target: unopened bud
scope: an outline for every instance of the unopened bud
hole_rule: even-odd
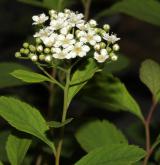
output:
[[[30,47],[29,46],[29,43],[23,43],[23,47],[26,48]]]
[[[51,50],[49,48],[45,48],[44,51],[44,53],[48,54],[48,52],[49,54]]]
[[[17,58],[21,57],[21,53],[20,52],[16,52],[15,55],[16,59]]]
[[[35,52],[36,50],[35,46],[33,45],[29,45],[29,48],[31,52]]]
[[[118,44],[114,44],[113,47],[114,52],[115,51],[119,51],[120,48]]]
[[[37,46],[37,50],[38,52],[42,52],[43,51],[43,47],[44,46],[41,45]]]
[[[103,27],[103,28],[107,33],[110,29],[110,25],[109,24],[105,24]]]

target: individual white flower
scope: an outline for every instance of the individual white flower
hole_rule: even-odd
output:
[[[45,58],[46,63],[47,62],[51,62],[52,60],[52,56],[51,55],[47,55]]]
[[[96,52],[94,54],[94,58],[100,63],[102,63],[106,61],[106,59],[110,58],[109,57],[108,53],[106,49],[101,49],[100,53]]]
[[[85,21],[83,19],[84,15],[82,14],[76,14],[72,12],[71,14],[70,12],[69,25],[70,23],[71,27],[75,27],[79,28],[84,25]]]
[[[64,35],[68,35],[66,34],[69,33],[70,27],[68,26],[69,27],[65,27],[60,30],[60,33]]]
[[[34,37],[37,38],[39,38],[43,40],[44,38],[49,37],[52,33],[52,31],[48,28],[44,28],[46,29],[40,29],[40,31],[36,33],[35,33]]]
[[[60,18],[62,19],[51,20],[50,25],[53,30],[57,30],[61,29],[65,27],[68,27],[68,22],[64,19]]]
[[[69,55],[68,57],[69,51],[69,49],[53,48],[52,51],[53,52],[54,52],[52,56],[55,58],[60,59],[65,59],[65,58],[69,59],[70,57]]]
[[[81,42],[88,43],[86,42],[90,43],[90,45],[94,46],[95,44],[101,42],[101,38],[102,39],[99,35],[97,35],[95,31],[91,30],[93,31],[90,31],[84,34],[80,39]]]
[[[57,42],[56,40],[55,46],[58,47],[63,46],[61,47],[66,48],[70,46],[71,45],[75,44],[76,41],[75,40],[73,34],[61,35],[63,34],[59,35],[57,38]]]
[[[74,58],[77,56],[82,57],[86,56],[89,51],[90,51],[90,47],[86,45],[82,44],[84,43],[79,42],[75,44],[73,49],[70,53],[70,55],[73,59]]]
[[[41,38],[44,44],[48,47],[49,47],[53,46],[57,38],[57,34],[55,33],[51,34],[49,37]]]
[[[120,38],[116,38],[118,37],[114,34],[109,35],[107,32],[103,37],[103,39],[113,44],[119,40],[120,40]]]
[[[47,16],[43,13],[43,14],[38,15],[40,16],[33,16],[32,18],[34,22],[33,25],[43,24],[45,22],[50,18]]]

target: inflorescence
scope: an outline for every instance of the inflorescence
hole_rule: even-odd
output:
[[[84,15],[80,13],[74,12],[68,9],[65,9],[64,12],[57,12],[54,10],[49,10],[49,16],[44,15],[46,14],[41,14],[37,16],[32,17],[33,21],[33,25],[39,27],[39,31],[34,34],[35,44],[24,43],[22,49],[21,47],[20,52],[16,52],[15,56],[18,58],[26,58],[36,62],[37,61],[44,61],[48,63],[52,62],[56,59],[73,59],[78,57],[81,58],[87,56],[91,56],[101,64],[107,60],[111,60],[116,61],[118,57],[115,53],[119,50],[119,45],[115,43],[120,39],[114,34],[110,34],[110,26],[107,24],[104,25],[103,28],[99,28],[95,20],[85,21]]]

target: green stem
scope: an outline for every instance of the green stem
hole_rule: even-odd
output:
[[[81,1],[83,2],[85,13],[84,11],[85,15],[85,20],[87,21],[89,19],[90,9],[92,0],[86,0],[86,3],[85,1]]]
[[[38,68],[51,80],[51,82],[56,84],[62,89],[64,89],[64,86],[53,77],[44,69],[37,63],[36,63]]]
[[[70,68],[67,72],[66,77],[66,84],[64,90],[64,96],[63,111],[62,118],[61,122],[65,122],[67,115],[67,111],[69,106],[68,99],[68,95],[70,84],[70,78],[71,70]],[[60,134],[60,139],[58,143],[56,152],[55,161],[55,165],[60,165],[60,159],[62,148],[63,143],[64,135],[65,126],[64,125],[61,129]]]
[[[144,123],[145,125],[146,140],[146,151],[147,153],[145,158],[143,162],[143,165],[147,165],[150,157],[153,151],[153,148],[151,147],[150,132],[150,125],[152,120],[153,114],[155,110],[157,105],[157,100],[156,102],[155,98],[153,98],[152,105],[149,112],[147,117]]]

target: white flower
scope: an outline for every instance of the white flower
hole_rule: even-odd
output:
[[[38,60],[38,56],[37,55],[33,55],[29,58],[34,62],[36,62]]]
[[[38,15],[40,16],[33,16],[32,18],[34,22],[33,25],[43,24],[45,22],[50,18],[47,16],[43,13],[43,14]]]
[[[66,59],[64,58],[69,59],[70,59],[69,52],[70,49],[66,49],[56,48],[52,48],[52,52],[54,52],[52,56],[55,58],[60,59]]]
[[[52,30],[51,32],[50,28],[46,28],[44,29],[40,29],[40,31],[36,33],[35,33],[34,37],[37,38],[37,37],[43,40],[44,38],[48,37],[52,34]]]
[[[91,30],[93,31],[89,31],[89,32],[84,34],[80,39],[81,42],[88,43],[86,42],[90,43],[90,45],[94,46],[95,44],[101,42],[101,38],[102,39],[99,35],[97,35],[95,31]]]
[[[112,43],[113,44],[119,40],[121,39],[119,38],[117,38],[117,36],[113,34],[109,35],[107,32],[103,37],[103,39],[107,41]]]
[[[60,19],[52,20],[51,19],[50,25],[53,30],[57,30],[61,29],[65,27],[68,27],[68,23],[69,25],[68,21],[65,20],[65,18],[58,18]]]
[[[83,43],[79,42],[77,43],[76,43],[73,49],[70,53],[70,55],[73,59],[74,58],[77,56],[82,57],[86,56],[89,51],[90,51],[90,47],[86,45],[83,45]]]
[[[49,36],[50,37],[41,38],[44,44],[48,47],[49,47],[53,46],[56,40],[57,36],[58,35],[54,33]]]
[[[71,45],[75,44],[76,41],[75,40],[73,34],[67,34],[66,36],[64,35],[59,35],[57,38],[57,40],[55,44],[56,44],[56,48],[57,47],[63,46],[61,47],[66,48],[70,46]]]
[[[82,14],[76,14],[72,12],[73,13],[70,13],[69,23],[71,27],[75,27],[79,28],[84,25],[85,21],[83,19],[84,15]]]
[[[94,58],[100,63],[102,63],[106,61],[106,59],[110,58],[109,57],[108,53],[106,49],[101,49],[100,53],[96,52],[94,54]]]

